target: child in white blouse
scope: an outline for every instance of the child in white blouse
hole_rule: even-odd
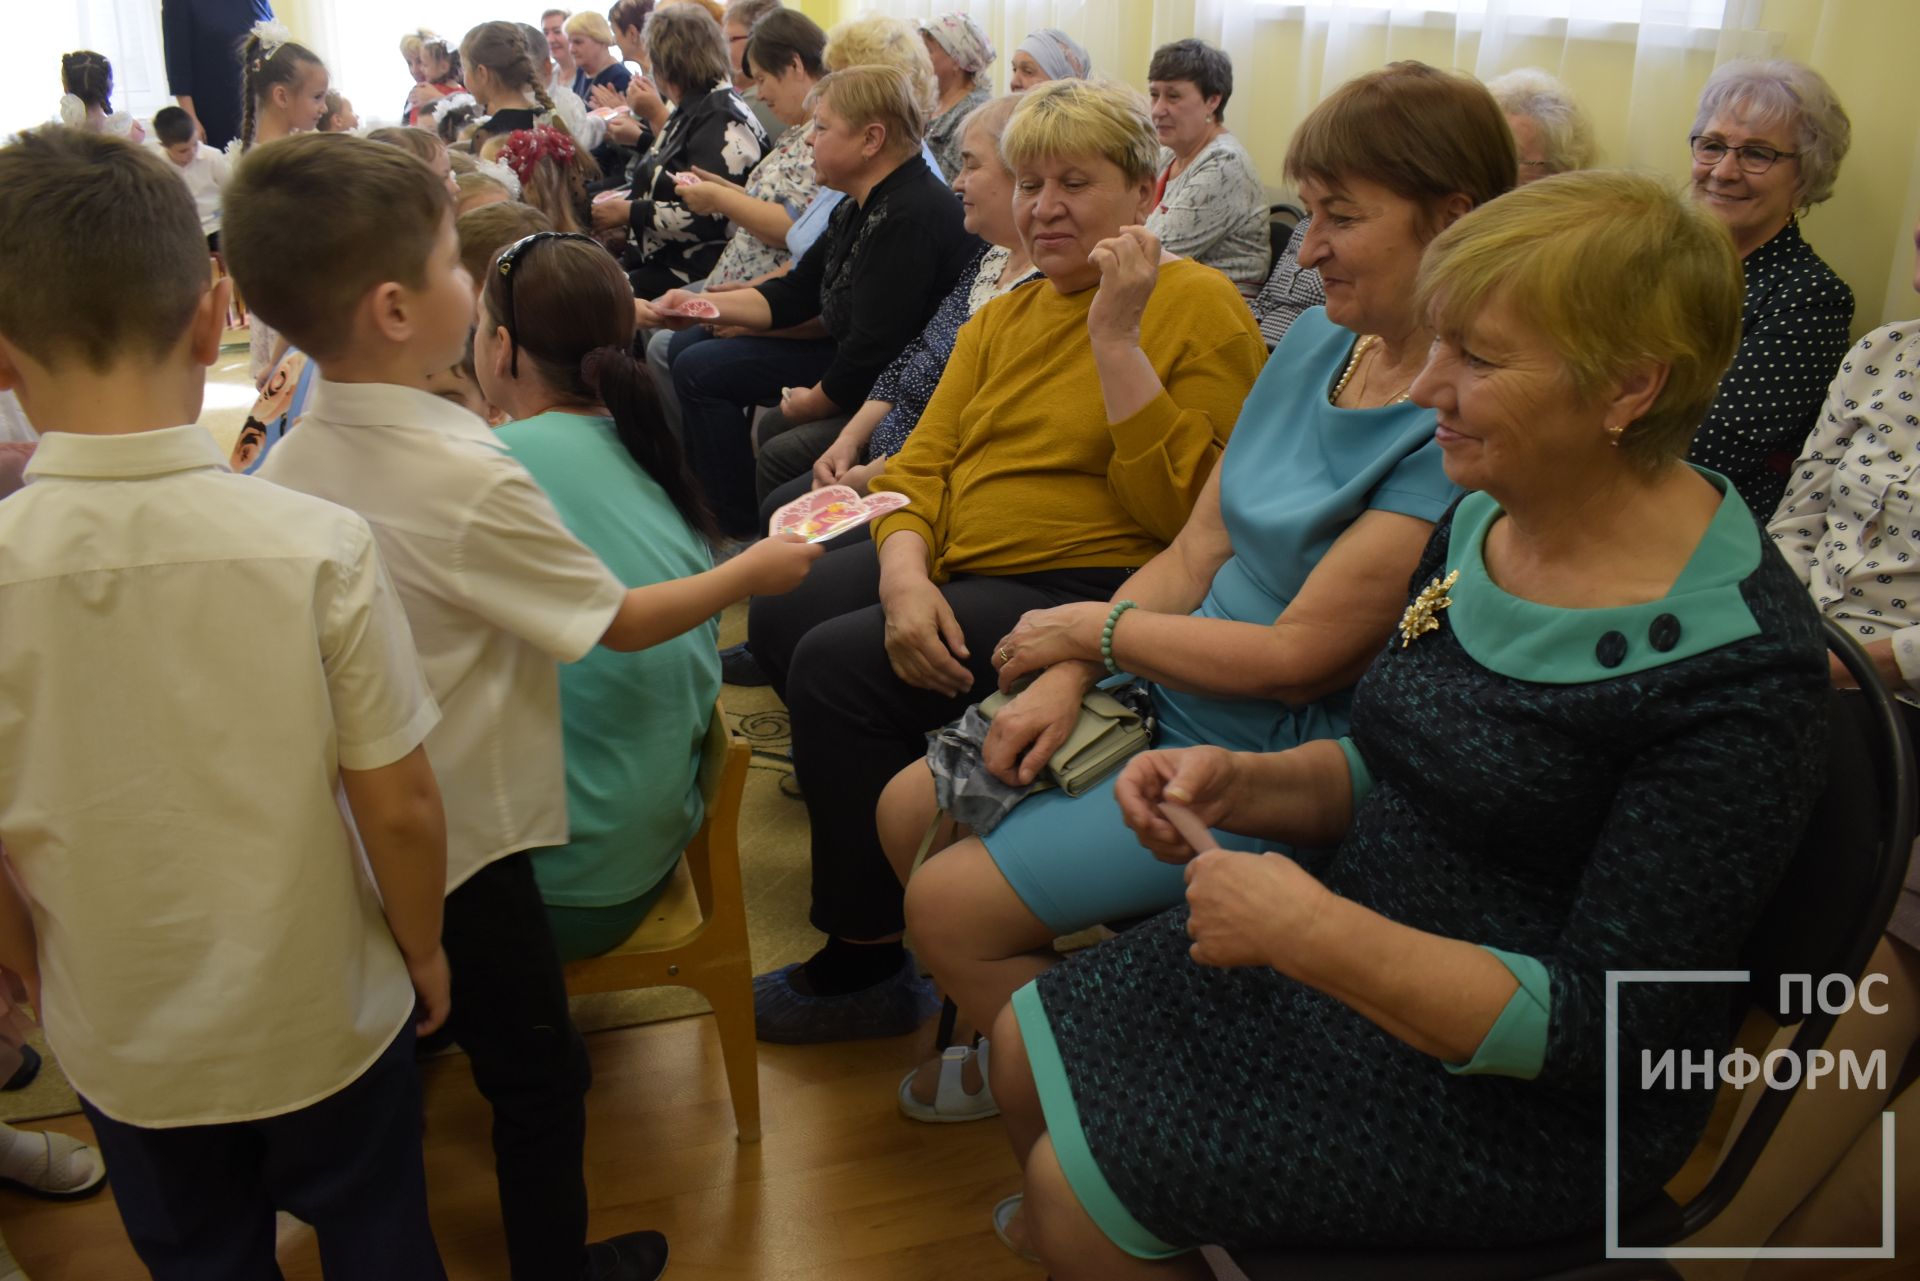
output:
[[[628,590],[568,530],[542,491],[478,418],[430,391],[430,379],[461,359],[473,318],[473,285],[461,262],[451,199],[426,165],[397,148],[348,136],[286,138],[251,155],[231,186],[224,238],[229,267],[254,308],[293,339],[322,371],[301,424],[267,457],[262,477],[352,508],[368,518],[387,557],[445,719],[428,739],[450,818],[445,941],[453,972],[455,1011],[449,1024],[494,1111],[495,1155],[510,1268],[515,1281],[651,1281],[665,1265],[666,1240],[650,1231],[588,1245],[582,1166],[588,1074],[583,1043],[568,1014],[565,989],[528,851],[568,840],[556,661],[576,661],[597,646],[640,650],[699,625],[733,599],[795,587],[820,549],[772,538],[714,571]]]
[[[435,781],[421,742],[438,715],[367,523],[336,507],[234,475],[196,418],[225,323],[227,283],[212,290],[195,207],[165,161],[147,150],[77,130],[29,132],[0,154],[0,389],[14,389],[41,436],[24,488],[0,506],[0,684],[10,692],[0,734],[0,840],[13,875],[0,875],[0,965],[21,976],[114,1174],[116,1204],[135,1248],[155,1278],[274,1275],[274,1210],[287,1209],[315,1227],[330,1276],[411,1281],[444,1277],[427,1218],[412,1029],[433,1030],[446,1016],[449,981],[439,942],[445,835]],[[111,297],[112,307],[74,308],[71,299]]]

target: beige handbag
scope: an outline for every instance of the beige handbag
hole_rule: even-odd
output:
[[[1064,743],[1050,757],[1046,769],[1036,781],[1033,790],[1055,785],[1071,796],[1080,796],[1121,765],[1129,757],[1150,744],[1152,728],[1146,718],[1104,690],[1094,689],[1083,696],[1079,718]],[[1012,699],[1007,693],[995,693],[978,705],[981,715],[989,721]]]

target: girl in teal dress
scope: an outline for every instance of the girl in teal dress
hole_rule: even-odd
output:
[[[517,415],[496,437],[532,474],[570,529],[629,587],[682,579],[711,569],[708,516],[643,372],[625,352],[632,333],[631,295],[615,262],[589,240],[543,235],[556,243],[523,242],[513,264],[511,292],[496,287],[498,307],[515,315],[512,360],[492,337],[477,345],[476,368],[489,400]],[[600,647],[559,671],[570,841],[534,852],[532,865],[563,962],[605,952],[628,938],[658,897],[704,814],[697,776],[702,741],[719,697],[717,619],[631,654]]]

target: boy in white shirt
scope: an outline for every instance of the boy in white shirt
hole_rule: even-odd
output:
[[[629,652],[681,634],[746,593],[788,591],[803,578],[820,548],[772,538],[703,575],[627,590],[567,528],[544,493],[478,417],[428,391],[429,380],[463,358],[473,315],[473,286],[461,263],[452,202],[444,183],[408,151],[349,135],[308,133],[257,146],[238,167],[228,191],[224,257],[248,304],[320,368],[303,420],[267,457],[262,477],[351,507],[367,518],[388,562],[445,719],[427,740],[446,798],[449,832],[445,944],[453,971],[455,1012],[449,1024],[494,1112],[493,1143],[510,1267],[515,1281],[652,1281],[665,1267],[668,1246],[659,1232],[637,1231],[589,1246],[582,1160],[589,1070],[583,1043],[570,1018],[562,975],[528,852],[568,840],[556,661],[575,661],[599,644]]]
[[[221,217],[221,192],[231,174],[227,156],[201,144],[194,119],[180,107],[161,108],[154,116],[154,138],[149,144],[164,154],[193,196],[201,226],[209,251],[218,252]]]
[[[0,505],[0,840],[14,875],[0,877],[0,963],[21,975],[113,1172],[117,1206],[137,1253],[160,1280],[274,1276],[274,1210],[283,1207],[315,1227],[329,1278],[445,1278],[427,1219],[413,1031],[435,1028],[447,1014],[449,971],[439,943],[446,834],[423,739],[439,717],[367,523],[341,508],[231,473],[198,418],[206,368],[219,354],[227,287],[211,289],[194,206],[162,159],[119,140],[53,127],[21,136],[0,158],[0,388],[13,389],[42,437],[24,488]]]

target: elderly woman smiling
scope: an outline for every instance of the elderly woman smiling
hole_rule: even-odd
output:
[[[1232,444],[1177,539],[1107,600],[1031,612],[995,647],[1002,688],[1041,673],[995,720],[984,753],[986,766],[1007,783],[1029,784],[1073,727],[1083,694],[1106,674],[1102,637],[1115,664],[1149,679],[1163,743],[1271,751],[1346,732],[1352,684],[1382,646],[1402,608],[1406,578],[1456,490],[1442,471],[1432,412],[1407,400],[1432,338],[1411,297],[1423,247],[1450,222],[1513,186],[1514,146],[1498,108],[1476,80],[1402,62],[1343,84],[1305,120],[1290,143],[1286,172],[1314,213],[1301,258],[1327,278],[1327,309],[1304,312],[1269,362],[1243,408]],[[985,1028],[1015,990],[1055,960],[1051,940],[1094,924],[1156,912],[1180,901],[1181,874],[1138,850],[1120,819],[1110,780],[1075,798],[1056,791],[1025,798],[1000,825],[946,850],[919,870],[907,892],[907,916],[922,957],[961,1008]],[[879,811],[883,838],[902,871],[934,814],[931,775],[920,761],[891,785]],[[937,1099],[924,1072],[913,1097],[951,1119],[992,1110],[964,1063],[960,1088],[975,1097]]]
[[[1847,350],[1854,302],[1851,291],[1801,236],[1797,216],[1830,196],[1850,142],[1850,122],[1830,86],[1818,73],[1798,62],[1742,60],[1718,68],[1702,92],[1691,138],[1693,198],[1728,228],[1742,262],[1746,288],[1741,344],[1716,401],[1694,440],[1690,460],[1727,475],[1753,510],[1764,517],[1774,510],[1785,489],[1789,469],[1817,420],[1826,390]]]
[[[1257,329],[1238,293],[1215,271],[1165,256],[1140,224],[1150,197],[1157,147],[1139,94],[1122,86],[1071,80],[1031,90],[1006,127],[1000,151],[1013,170],[1014,227],[1034,266],[1048,278],[998,297],[962,328],[938,387],[910,437],[870,488],[901,493],[912,505],[877,522],[873,540],[830,551],[801,595],[753,602],[750,644],[790,709],[795,769],[810,812],[814,874],[813,923],[832,938],[808,963],[756,979],[756,1016],[762,1040],[846,1039],[908,1032],[930,1012],[929,995],[900,946],[902,892],[875,835],[875,802],[888,779],[925,751],[924,735],[993,690],[992,645],[1027,609],[1105,598],[1177,536],[1206,485],[1263,357]]]
[[[1547,178],[1473,212],[1435,240],[1422,266],[1419,296],[1438,336],[1413,395],[1437,413],[1448,475],[1473,492],[1432,535],[1398,633],[1358,686],[1350,738],[1263,756],[1208,747],[1136,756],[1117,789],[1127,821],[1158,856],[1187,864],[1187,904],[1058,966],[1018,993],[996,1027],[993,1084],[1027,1177],[1024,1225],[1056,1279],[1212,1275],[1188,1247],[1364,1242],[1377,1247],[1481,1245],[1598,1230],[1607,1193],[1602,1148],[1608,970],[1730,968],[1779,878],[1823,777],[1826,661],[1814,609],[1733,488],[1681,460],[1739,334],[1740,274],[1724,233],[1659,182],[1621,172]],[[1642,1090],[1626,1065],[1619,1157],[1621,1205],[1643,1202],[1678,1170],[1706,1124],[1712,1091]],[[1733,1005],[1710,985],[1646,985],[1619,1003],[1620,1055],[1719,1052],[1732,1042]],[[1168,820],[1176,804],[1204,823],[1325,854],[1293,856],[1194,849]]]

